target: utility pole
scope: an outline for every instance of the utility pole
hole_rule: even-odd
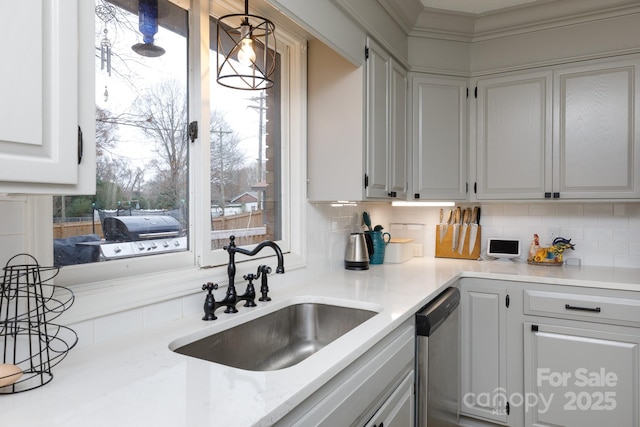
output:
[[[265,100],[267,95],[265,91],[261,91],[259,96],[250,98],[251,101],[258,101],[260,106],[248,106],[248,108],[252,108],[258,111],[259,115],[259,126],[258,139],[259,143],[258,160],[258,182],[262,182],[266,180],[265,174],[263,170],[263,147],[264,111],[268,109],[265,105]],[[264,209],[264,191],[260,191],[260,210]]]
[[[217,133],[219,137],[219,150],[220,172],[220,187],[222,210],[222,216],[225,217],[225,211],[226,207],[225,203],[224,180],[224,169],[223,148],[222,139],[224,134],[230,134],[234,132],[230,131],[223,131],[221,127],[218,131],[212,131],[212,133]]]

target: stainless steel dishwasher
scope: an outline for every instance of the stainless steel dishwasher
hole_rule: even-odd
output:
[[[458,307],[460,300],[460,289],[449,287],[416,314],[416,400],[416,418],[418,427],[443,427],[458,426],[459,414],[460,370],[460,337],[459,332],[460,324]]]

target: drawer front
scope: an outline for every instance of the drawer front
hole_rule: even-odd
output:
[[[556,317],[633,326],[640,326],[640,300],[634,299],[583,294],[533,290],[524,290],[524,315],[531,315]]]

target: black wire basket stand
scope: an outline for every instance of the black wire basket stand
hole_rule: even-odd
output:
[[[0,384],[10,382],[19,376],[16,382],[0,386],[0,394],[8,394],[22,392],[40,387],[48,383],[53,379],[52,368],[63,360],[71,349],[75,346],[78,340],[77,334],[70,328],[52,322],[74,303],[74,295],[70,289],[52,284],[52,279],[60,272],[58,267],[40,266],[35,258],[28,254],[17,254],[6,263],[0,289],[0,350],[2,357],[2,364],[13,369],[19,368],[22,374],[0,376]]]

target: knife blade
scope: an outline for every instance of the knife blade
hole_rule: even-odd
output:
[[[439,225],[440,242],[441,244],[444,238],[444,212],[442,208],[441,207],[439,214],[439,220],[440,218]]]
[[[443,239],[446,236],[449,225],[451,224],[453,212],[450,208],[447,215],[447,220],[444,224],[444,232],[443,230],[442,234],[441,243]]]
[[[463,215],[462,226],[462,232],[460,237],[460,241],[458,245],[458,252],[460,255],[464,252],[463,251],[465,240],[466,235],[469,224],[471,220],[471,209],[467,207],[464,211]]]
[[[480,214],[480,208],[476,206],[473,209],[471,221],[470,235],[469,242],[469,255],[473,252],[475,246],[478,227]]]
[[[461,218],[461,208],[457,207],[454,212],[454,216],[452,247],[452,252],[455,252],[457,248],[458,241],[459,235],[459,229]]]

